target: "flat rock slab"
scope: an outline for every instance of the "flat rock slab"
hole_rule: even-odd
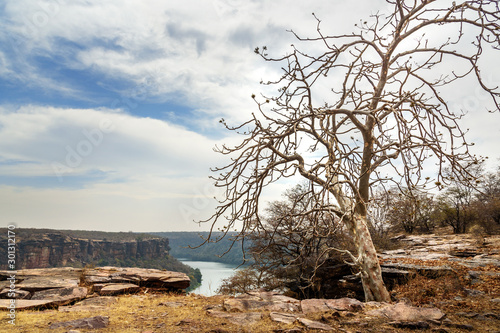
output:
[[[16,279],[23,280],[27,278],[36,277],[56,277],[60,278],[63,277],[69,279],[78,279],[81,274],[82,269],[69,267],[60,267],[56,268],[42,268],[28,269],[16,270]],[[0,273],[0,280],[8,278],[13,271],[3,270]]]
[[[48,277],[43,276],[41,277],[31,277],[27,278],[20,283],[16,285],[17,289],[25,290],[31,292],[35,292],[49,289],[62,288],[67,288],[78,287],[79,282],[77,279]]]
[[[237,313],[230,313],[221,311],[213,310],[207,310],[207,314],[214,317],[226,319],[231,322],[240,326],[253,324],[261,320],[263,316],[262,313],[255,312]]]
[[[31,309],[29,310],[41,309],[54,308],[58,306],[51,300],[34,300],[18,299],[15,303],[15,307],[16,311],[19,310],[26,310]],[[7,299],[0,299],[0,310],[8,310],[12,308],[11,300]]]
[[[332,327],[326,324],[321,323],[321,322],[310,320],[306,318],[298,318],[298,321],[302,323],[305,326],[310,329],[313,329],[325,331],[332,331],[333,329]]]
[[[342,298],[338,299],[306,299],[301,301],[301,305],[302,311],[305,314],[317,312],[326,312],[334,310],[337,311],[358,311],[362,310],[364,306],[363,303],[358,300],[351,298]]]
[[[114,284],[107,284],[102,287],[99,291],[100,296],[109,296],[122,294],[127,293],[132,293],[136,292],[140,290],[140,287],[134,284],[128,283],[118,283]]]
[[[71,321],[62,322],[54,323],[49,326],[49,329],[69,328],[92,329],[106,328],[109,324],[109,317],[101,316],[79,319]]]
[[[282,323],[288,324],[292,324],[297,320],[297,316],[293,314],[289,313],[283,313],[271,312],[270,315],[271,320]]]
[[[49,300],[53,301],[57,305],[65,305],[84,299],[87,295],[87,288],[83,287],[77,287],[73,288],[64,288],[50,289],[36,292],[31,296],[31,300]]]
[[[91,284],[96,283],[116,282],[119,283],[133,283],[142,287],[159,288],[184,289],[188,288],[190,284],[190,280],[186,273],[166,271],[155,269],[107,267],[101,267],[86,271],[85,272],[85,281]]]
[[[408,305],[404,303],[399,303],[395,304],[391,304],[383,306],[378,309],[372,310],[365,313],[368,315],[385,318],[389,319],[393,321],[408,322],[416,322],[421,321],[436,320],[438,321],[444,318],[445,314],[440,310],[436,308],[421,308]]]

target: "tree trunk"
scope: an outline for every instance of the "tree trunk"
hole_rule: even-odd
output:
[[[391,302],[390,295],[385,286],[382,275],[376,251],[367,225],[367,221],[366,217],[358,214],[354,214],[353,219],[353,231],[355,244],[357,248],[360,268],[361,272],[361,278],[365,295],[365,301]]]

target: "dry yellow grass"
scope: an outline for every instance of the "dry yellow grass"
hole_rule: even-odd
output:
[[[269,332],[274,329],[290,328],[294,326],[279,324],[271,321],[267,313],[263,313],[264,317],[258,324],[243,327],[230,323],[227,319],[216,318],[208,315],[206,309],[212,307],[216,307],[222,304],[221,296],[207,297],[195,295],[186,296],[171,294],[155,294],[151,295],[125,295],[117,298],[118,302],[109,306],[103,310],[68,312],[55,310],[35,311],[17,311],[16,326],[12,326],[5,321],[0,328],[0,332],[45,332],[49,331],[54,333],[67,332],[69,328],[64,328],[52,330],[47,329],[51,323],[66,321],[97,316],[109,316],[109,327],[97,331],[104,332],[209,332],[214,329],[221,329],[228,332]],[[175,307],[170,307],[158,304],[167,302],[182,302],[185,306]],[[96,330],[78,329],[83,332]]]

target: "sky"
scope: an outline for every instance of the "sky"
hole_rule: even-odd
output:
[[[264,61],[252,51],[258,46],[268,46],[278,55],[284,55],[296,41],[289,29],[306,36],[314,35],[316,27],[313,12],[322,19],[325,28],[340,33],[350,33],[355,23],[373,13],[387,9],[383,1],[364,0],[364,4],[348,0],[326,1],[204,0],[164,1],[142,0],[19,0],[0,2],[0,218],[5,227],[13,222],[19,228],[43,228],[115,231],[202,231],[210,227],[193,222],[209,217],[215,206],[214,196],[218,195],[209,178],[211,167],[224,165],[224,158],[212,150],[216,145],[237,143],[240,139],[219,124],[221,117],[233,125],[246,120],[257,108],[250,95],[263,93],[266,88],[258,82],[279,77],[279,68]],[[497,162],[500,133],[497,114],[475,112],[464,120],[477,153]],[[482,93],[468,87],[456,94],[456,103],[470,109],[482,107]],[[291,186],[291,182],[278,184],[265,194],[268,200],[279,199],[280,192]],[[497,61],[491,58],[487,80],[500,83]]]

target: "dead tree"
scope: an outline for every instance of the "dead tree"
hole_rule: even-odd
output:
[[[283,70],[282,76],[273,81],[262,83],[279,88],[275,96],[253,97],[259,109],[247,122],[235,127],[221,121],[228,129],[244,135],[241,144],[234,147],[222,146],[217,151],[231,156],[231,164],[214,169],[216,186],[225,189],[225,195],[212,217],[206,220],[214,228],[217,221],[225,224],[224,231],[239,227],[241,238],[262,227],[260,216],[261,195],[268,185],[285,177],[300,175],[311,182],[310,192],[323,204],[312,209],[336,214],[350,231],[357,252],[351,253],[352,264],[358,267],[367,300],[391,301],[382,279],[380,267],[368,227],[367,216],[371,188],[389,181],[411,190],[429,182],[422,173],[426,160],[434,158],[437,164],[437,182],[446,182],[440,173],[446,165],[455,173],[467,173],[467,167],[479,160],[469,152],[469,144],[458,122],[464,111],[453,109],[446,95],[446,89],[469,77],[492,98],[493,112],[499,108],[499,87],[490,87],[480,74],[481,53],[499,50],[499,6],[497,1],[475,0],[470,1],[386,0],[393,10],[388,14],[378,13],[357,25],[353,34],[324,35],[318,18],[317,35],[306,39],[294,33],[298,44],[292,46],[289,54],[279,58],[269,57],[267,47],[257,48],[256,52],[267,61],[280,63]]]

